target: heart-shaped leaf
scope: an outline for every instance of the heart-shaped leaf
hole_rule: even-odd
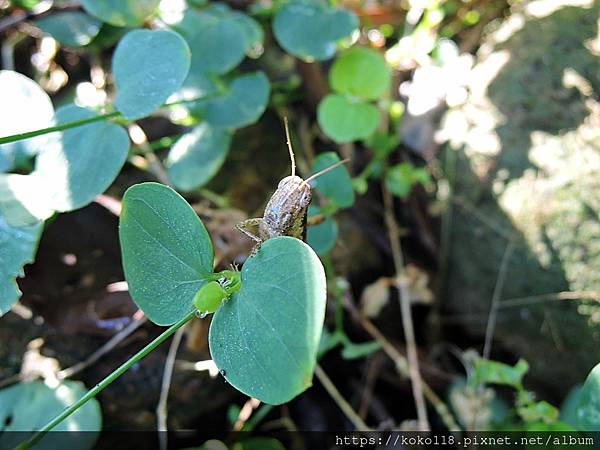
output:
[[[54,136],[54,140],[45,151],[37,157],[35,174],[45,186],[44,192],[39,192],[38,196],[47,199],[48,203],[54,210],[62,212],[69,211],[85,206],[98,195],[105,191],[115,178],[125,162],[129,147],[129,137],[123,128],[110,122],[96,122],[70,129]],[[90,110],[73,105],[69,105],[57,110],[56,120],[59,124],[93,117],[98,115]]]
[[[175,32],[162,30],[157,31],[141,30],[134,30],[125,35],[118,45],[113,56],[112,65],[118,93],[115,102],[115,106],[127,119],[134,120],[147,116],[153,112],[165,102],[169,96],[179,89],[186,78],[190,67],[190,50],[184,39]]]
[[[164,185],[156,183],[142,183],[133,186],[127,190],[123,198],[119,232],[124,270],[130,293],[135,302],[153,322],[159,325],[170,325],[182,319],[194,309],[193,302],[196,293],[212,273],[214,254],[209,235],[202,222],[188,203],[174,190]]]
[[[90,14],[109,24],[120,27],[134,27],[140,25],[157,10],[161,0],[82,0],[82,7]]]
[[[98,34],[101,28],[102,22],[95,18],[89,15],[79,11],[67,11],[54,14],[36,21],[36,25],[40,27],[45,32],[62,44],[75,47],[84,46],[90,43]]]
[[[250,74],[243,75],[233,80],[225,94],[198,102],[197,111],[202,118],[214,126],[231,129],[240,128],[256,122],[265,110],[268,103],[270,91],[269,81],[262,71]]]
[[[391,72],[385,61],[384,57],[376,51],[366,48],[355,47],[345,52],[337,58],[329,74],[330,83],[333,89],[342,94],[346,94],[361,97],[367,99],[376,99],[389,89],[391,81]]]
[[[306,61],[323,60],[333,57],[337,48],[337,41],[350,35],[358,26],[358,19],[354,13],[346,10],[330,7],[327,3],[316,0],[309,1],[292,1],[281,8],[276,15],[273,24],[274,34],[281,46],[288,52]]]
[[[219,308],[212,319],[209,335],[209,341],[212,358],[228,382],[244,393],[270,404],[279,404],[289,401],[311,385],[318,347],[323,325],[326,299],[326,281],[323,267],[314,251],[302,241],[289,237],[280,237],[266,240],[257,253],[246,261],[241,272],[241,289]]]
[[[175,144],[170,151],[167,162],[169,176],[173,183],[178,189],[191,190],[208,183],[221,167],[226,158],[229,151],[231,140],[231,133],[223,129],[211,127],[209,123],[203,122],[192,131],[182,136]]]
[[[3,69],[0,73],[0,137],[11,135],[48,127],[53,125],[54,110],[51,100],[38,84],[19,73]],[[6,144],[0,145],[0,172],[11,170],[22,160],[37,153],[47,145],[50,135],[43,135],[37,137]]]
[[[80,399],[87,391],[81,383],[72,381],[64,381],[55,387],[50,387],[40,380],[27,383],[19,383],[10,387],[0,390],[0,448],[5,449],[14,448],[27,436],[24,432],[36,431],[46,425],[48,418],[55,416],[63,412],[65,408]],[[81,450],[91,449],[94,445],[102,426],[102,418],[100,406],[96,399],[91,399],[83,405],[74,413],[54,428],[53,432],[47,434],[34,448],[38,450],[50,450],[60,448],[69,448]]]
[[[355,196],[352,184],[352,180],[346,166],[342,165],[318,177],[315,181],[316,189],[331,200],[338,206],[344,208],[352,206],[355,200]],[[326,152],[318,155],[313,164],[312,173],[316,173],[329,167],[340,161],[339,156],[334,152]]]
[[[579,402],[576,411],[577,429],[584,431],[596,431],[600,430],[600,363],[592,369],[579,393]]]
[[[330,94],[325,97],[318,106],[318,123],[326,134],[335,141],[339,143],[343,143],[366,138],[372,134],[378,126],[380,119],[379,110],[371,104],[358,101],[353,101],[341,95]]]

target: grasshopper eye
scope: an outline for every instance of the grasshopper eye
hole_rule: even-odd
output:
[[[310,189],[305,189],[302,193],[299,201],[301,206],[304,207],[308,206],[311,200],[312,195]]]

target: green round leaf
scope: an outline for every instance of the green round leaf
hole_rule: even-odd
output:
[[[155,12],[159,6],[160,0],[82,0],[82,7],[90,14],[109,24],[120,27],[134,27],[143,24],[145,20]]]
[[[115,102],[115,106],[127,119],[134,120],[147,116],[153,112],[165,102],[169,96],[179,89],[186,78],[190,67],[190,51],[184,39],[175,32],[165,31],[134,30],[128,33],[119,43],[113,57],[113,71],[118,92]]]
[[[268,103],[270,91],[269,81],[263,72],[250,73],[234,79],[228,90],[224,95],[208,99],[200,103],[200,111],[202,111],[202,117],[213,126],[233,129],[243,127],[255,123],[265,110]]]
[[[6,70],[0,70],[0,136],[6,136],[48,127],[53,125],[54,109],[49,97],[38,84],[17,72]],[[0,145],[0,172],[10,170],[22,160],[37,153],[47,145],[50,135],[43,135],[37,137],[6,144]]]
[[[318,123],[326,134],[335,141],[339,143],[343,143],[366,138],[370,136],[378,126],[380,119],[380,114],[378,109],[374,106],[370,104],[357,101],[352,101],[340,95],[336,95],[330,94],[323,99],[318,107]]]
[[[169,177],[177,188],[183,190],[191,190],[204,185],[209,182],[220,169],[226,158],[229,151],[231,140],[231,133],[226,130],[212,127],[204,121],[192,131],[182,136],[170,150],[167,162]]]
[[[264,32],[260,24],[255,20],[242,12],[236,11],[232,11],[231,14],[233,18],[240,28],[244,31],[245,37],[245,52],[249,51],[253,47],[262,44],[264,40]]]
[[[355,196],[352,184],[352,180],[345,165],[342,165],[329,172],[322,175],[315,179],[316,189],[331,200],[338,206],[344,208],[352,206],[355,200]],[[334,152],[326,152],[317,156],[314,161],[312,172],[313,174],[325,169],[340,161],[339,156]]]
[[[338,226],[335,220],[330,217],[327,217],[324,222],[313,226],[309,226],[307,232],[307,242],[318,255],[323,255],[329,252],[335,245],[338,235]],[[320,213],[320,208],[316,206],[310,205],[308,213],[309,217]]]
[[[236,16],[218,9],[213,6],[199,12],[188,8],[181,22],[173,26],[188,42],[192,54],[190,74],[224,74],[238,65],[244,57],[248,38],[247,31]]]
[[[333,89],[339,93],[357,96],[367,99],[377,99],[388,90],[391,82],[391,73],[389,68],[386,63],[384,58],[379,52],[366,48],[355,47],[343,53],[335,62],[329,74],[330,83]]]
[[[0,390],[0,448],[13,448],[25,438],[24,434],[15,432],[36,431],[43,427],[49,419],[63,412],[65,408],[81,398],[88,391],[81,383],[72,381],[63,381],[56,387],[50,387],[40,380],[27,383],[19,383],[10,387]],[[96,399],[91,399],[47,434],[34,448],[38,450],[51,450],[59,448],[70,448],[79,450],[92,449],[102,427],[102,418],[100,406]],[[67,431],[86,431],[82,433],[64,433]]]
[[[119,232],[124,270],[130,293],[135,302],[154,323],[160,325],[170,325],[185,317],[188,313],[194,310],[193,300],[200,287],[205,284],[213,269],[214,253],[208,232],[199,218],[187,202],[171,188],[157,183],[142,183],[133,186],[127,190],[123,198]]]
[[[328,6],[325,2],[315,1],[293,1],[283,6],[276,14],[273,25],[274,33],[277,40],[286,51],[306,61],[323,60],[329,59],[334,55],[337,48],[337,41],[350,35],[358,26],[358,19],[353,12]]]
[[[576,411],[577,419],[577,428],[582,431],[596,431],[600,430],[600,364],[597,364],[592,370],[588,376],[579,394],[579,403]]]
[[[210,325],[209,342],[211,355],[226,380],[243,393],[270,404],[279,404],[289,401],[311,385],[319,341],[323,326],[326,298],[326,281],[323,267],[314,251],[302,241],[289,237],[278,237],[265,241],[257,253],[246,261],[241,272],[241,290],[236,293],[217,310]]]
[[[129,147],[129,137],[123,128],[108,121],[96,122],[67,130],[53,136],[54,140],[49,147],[37,157],[35,174],[45,186],[45,191],[39,193],[54,210],[62,212],[69,211],[85,206],[97,196],[106,190],[116,177],[125,162]],[[94,112],[74,105],[70,105],[59,109],[56,114],[57,124],[89,118],[98,115]]]
[[[67,11],[54,14],[36,21],[36,25],[40,27],[45,32],[62,44],[75,47],[84,46],[90,43],[98,34],[100,30],[102,22],[95,18],[89,15],[79,11]]]

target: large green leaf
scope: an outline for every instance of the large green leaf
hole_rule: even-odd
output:
[[[140,25],[157,10],[160,0],[82,0],[82,7],[89,13],[105,22],[118,27],[134,27]]]
[[[40,27],[43,31],[51,36],[62,44],[75,47],[84,46],[90,43],[98,34],[101,28],[102,22],[95,18],[85,13],[78,11],[67,11],[54,14],[36,21],[36,25]]]
[[[263,72],[257,72],[243,75],[233,80],[226,92],[222,95],[209,98],[198,103],[197,110],[202,118],[214,126],[231,129],[240,128],[256,122],[265,110],[268,103],[270,91],[269,81]]]
[[[210,354],[226,380],[243,393],[270,404],[279,404],[289,401],[311,385],[318,346],[323,325],[326,299],[326,281],[323,267],[314,251],[302,241],[289,237],[280,237],[267,240],[256,254],[248,259],[242,268],[241,277],[242,287],[214,314],[209,333]]]
[[[274,20],[273,27],[275,36],[282,47],[288,52],[307,61],[330,59],[335,53],[337,48],[337,41],[350,35],[358,26],[358,19],[353,12],[341,9],[330,7],[327,3],[316,0],[300,1],[296,0],[288,3],[279,10]]]
[[[123,128],[110,122],[96,122],[67,130],[55,136],[54,142],[36,158],[36,174],[45,186],[45,191],[39,193],[54,210],[62,212],[69,211],[85,206],[98,195],[105,191],[115,178],[125,162],[129,147],[128,135]],[[56,114],[56,123],[61,123],[84,119],[96,116],[93,111],[70,104],[58,110]]]
[[[335,141],[339,143],[343,143],[366,138],[370,136],[376,129],[380,120],[379,110],[374,105],[357,100],[353,101],[346,97],[340,95],[330,94],[325,97],[320,103],[318,107],[318,123],[326,134]]]
[[[592,369],[579,393],[579,403],[576,411],[577,429],[584,431],[600,431],[600,363]]]
[[[355,200],[355,196],[351,178],[345,165],[342,165],[320,176],[314,181],[317,190],[327,197],[338,206],[343,208],[352,206]],[[313,165],[312,174],[330,167],[341,160],[335,152],[325,152],[317,156],[314,161]]]
[[[179,189],[186,190],[191,190],[208,183],[221,167],[225,160],[229,151],[231,140],[231,133],[226,130],[213,127],[204,121],[192,131],[182,136],[175,144],[170,151],[167,162],[169,176],[174,185]]]
[[[159,325],[171,325],[184,317],[194,309],[193,300],[196,293],[212,272],[214,255],[209,235],[201,221],[187,202],[171,188],[157,183],[140,183],[129,188],[124,195],[119,230],[124,271],[131,295],[136,303],[153,322]]]
[[[166,101],[168,97],[179,89],[186,78],[190,67],[190,50],[184,39],[175,32],[162,30],[157,31],[141,30],[135,30],[128,33],[119,43],[113,57],[113,71],[118,92],[115,102],[115,107],[126,117],[131,120],[142,118],[152,113]]]
[[[339,93],[357,96],[367,99],[376,99],[388,90],[391,82],[391,73],[389,68],[386,63],[384,58],[379,52],[366,48],[355,47],[343,53],[335,62],[329,74],[330,83],[333,89]]]
[[[49,419],[63,412],[65,408],[81,398],[88,391],[81,383],[73,381],[64,381],[55,387],[50,387],[40,380],[27,383],[19,383],[10,387],[0,390],[0,448],[5,449],[13,448],[27,436],[23,433],[15,433],[22,432],[35,431],[46,425]],[[75,412],[54,428],[53,432],[47,434],[34,448],[38,450],[51,450],[59,448],[66,448],[80,450],[91,449],[94,445],[102,426],[102,418],[100,406],[96,399],[91,399],[82,406]],[[82,433],[64,433],[68,431]]]
[[[51,100],[38,84],[19,73],[7,70],[0,70],[0,137],[21,133],[51,126],[53,122],[54,111]],[[22,160],[35,154],[45,147],[48,141],[48,134],[25,140],[0,145],[0,172],[10,170]]]

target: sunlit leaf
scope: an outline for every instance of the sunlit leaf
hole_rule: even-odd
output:
[[[0,137],[16,134],[48,127],[53,125],[54,110],[50,98],[37,83],[19,73],[7,70],[0,70]],[[49,138],[47,134],[37,137],[6,144],[0,145],[0,172],[11,170],[23,160],[37,153],[46,146]]]
[[[49,205],[56,211],[70,211],[87,205],[98,195],[104,192],[116,177],[125,162],[129,146],[129,137],[122,127],[107,121],[101,121],[69,129],[53,135],[54,139],[46,151],[42,152],[37,158],[35,175],[39,177],[45,188],[38,195],[47,200]],[[58,110],[56,114],[57,124],[84,119],[96,116],[95,112],[70,104]]]
[[[326,134],[336,142],[343,143],[366,138],[370,136],[378,126],[380,119],[380,114],[377,108],[371,104],[358,101],[352,101],[344,96],[331,94],[323,99],[318,107],[318,123]]]
[[[128,119],[133,120],[148,116],[163,104],[169,96],[179,89],[186,78],[190,67],[190,50],[184,39],[175,32],[161,30],[157,31],[141,30],[135,30],[128,33],[119,43],[113,57],[113,69],[117,90],[115,106]]]
[[[36,431],[46,425],[49,417],[53,417],[63,412],[65,408],[80,399],[87,391],[81,383],[73,381],[64,381],[55,387],[50,387],[40,380],[26,383],[19,383],[4,389],[0,390],[0,448],[6,449],[13,448],[25,438],[28,434],[19,432]],[[102,427],[102,417],[99,402],[95,399],[91,399],[54,428],[53,432],[47,434],[34,448],[38,450],[52,450],[60,448],[68,448],[81,450],[92,449]],[[80,433],[65,433],[76,431]]]
[[[218,172],[225,160],[229,151],[231,140],[231,133],[226,130],[213,127],[204,122],[188,133],[182,136],[175,144],[170,151],[167,162],[169,177],[176,187],[183,190],[191,190],[207,183]]]
[[[122,27],[134,27],[142,24],[149,17],[155,13],[161,0],[82,0],[82,6],[87,12],[103,21],[115,26]]]
[[[33,262],[42,228],[44,223],[39,222],[28,225],[16,226],[10,225],[7,221],[7,215],[0,209],[0,316],[8,312],[21,295],[15,279],[19,276],[23,276],[23,266],[28,263]]]
[[[376,99],[388,90],[391,82],[391,72],[385,61],[384,57],[377,51],[365,48],[355,47],[345,52],[337,58],[329,74],[330,83],[333,89],[340,93],[361,97],[367,99]]]
[[[54,14],[36,21],[36,25],[40,27],[44,32],[50,35],[59,42],[65,45],[75,47],[84,46],[90,43],[98,34],[101,28],[102,22],[95,18],[89,15],[79,11],[67,11]]]
[[[350,35],[358,26],[358,19],[352,11],[330,7],[327,3],[316,0],[309,1],[292,1],[284,5],[276,14],[273,24],[274,34],[281,46],[288,52],[307,61],[328,59],[334,56],[337,48],[337,41]]]

